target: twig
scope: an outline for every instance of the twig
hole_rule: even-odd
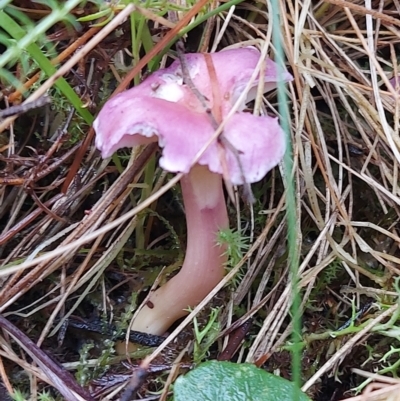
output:
[[[22,114],[37,108],[39,108],[51,102],[51,100],[49,97],[44,95],[36,100],[29,103],[12,106],[3,110],[0,110],[0,119],[5,118],[11,116]]]
[[[0,327],[10,333],[14,338],[28,354],[37,363],[53,384],[62,395],[66,401],[77,401],[81,400],[90,401],[95,401],[88,391],[77,384],[71,373],[66,370],[52,359],[21,331],[1,315],[0,316]],[[81,397],[77,397],[78,394]]]

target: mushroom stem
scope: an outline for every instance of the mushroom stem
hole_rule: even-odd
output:
[[[131,329],[161,336],[177,319],[187,314],[188,307],[194,307],[205,298],[208,294],[224,276],[224,269],[227,259],[224,247],[217,245],[217,235],[219,230],[228,228],[229,224],[226,206],[223,191],[221,175],[210,172],[207,167],[196,165],[191,170],[181,181],[181,185],[186,215],[187,229],[187,248],[184,263],[179,273],[150,295],[149,301],[141,310],[133,323]]]

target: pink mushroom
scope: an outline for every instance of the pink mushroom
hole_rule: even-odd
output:
[[[224,248],[216,244],[218,231],[228,228],[228,218],[222,183],[222,175],[234,185],[257,182],[282,159],[285,149],[285,138],[276,118],[265,116],[260,117],[240,111],[236,112],[224,127],[223,135],[229,146],[223,146],[224,141],[215,140],[193,167],[193,158],[215,132],[215,126],[202,103],[189,86],[183,82],[181,63],[176,60],[170,67],[157,71],[139,85],[109,100],[102,109],[94,123],[96,134],[96,145],[104,158],[111,156],[117,149],[158,141],[162,151],[160,166],[167,171],[185,173],[181,185],[187,224],[187,248],[184,262],[180,272],[150,295],[150,302],[143,306],[133,324],[132,329],[159,335],[163,334],[173,322],[187,313],[187,308],[196,306],[215,286],[223,277],[227,258]],[[260,57],[260,52],[254,48],[244,48],[209,54],[186,54],[185,58],[190,76],[196,88],[204,97],[206,103],[218,123],[226,116],[247,85]],[[240,106],[243,111],[247,102],[254,99],[259,79],[264,80],[264,91],[275,89],[277,79],[277,65],[267,58],[263,76],[257,78],[247,96],[246,101]],[[281,79],[288,81],[292,79],[290,73],[282,72]]]

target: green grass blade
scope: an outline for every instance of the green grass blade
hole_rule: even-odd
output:
[[[86,108],[82,107],[83,105],[79,97],[64,78],[59,78],[55,84],[56,86],[71,103],[87,124],[91,124],[93,120],[93,116]],[[26,48],[32,58],[36,61],[40,68],[47,76],[51,76],[56,72],[56,68],[42,52],[39,46],[35,43],[31,43]],[[0,13],[0,26],[14,39],[19,42],[22,38],[26,37],[26,33],[24,29],[17,24],[5,11],[1,10]]]
[[[287,99],[284,82],[278,78],[278,94],[279,112],[281,117],[280,122],[281,126],[286,134],[287,150],[284,157],[285,172],[284,177],[286,192],[286,215],[288,230],[288,252],[291,276],[292,293],[293,295],[291,309],[293,327],[292,336],[292,379],[299,389],[301,385],[301,321],[300,306],[301,304],[298,286],[298,274],[299,252],[297,244],[297,224],[296,207],[295,186],[292,178],[293,164],[293,152],[291,142],[290,128],[289,124],[290,118]],[[279,11],[280,7],[278,0],[271,0],[271,7],[273,26],[273,41],[276,51],[276,61],[280,66],[280,72],[284,71],[284,54]],[[299,399],[300,393],[294,395],[294,400]]]
[[[5,51],[0,57],[0,68],[4,67],[8,62],[18,57],[23,50],[27,49],[30,44],[35,43],[38,39],[44,35],[46,31],[56,24],[58,22],[63,20],[67,18],[72,9],[81,3],[81,0],[68,0],[62,7],[58,9],[53,9],[51,13],[40,21],[39,23],[35,25],[33,29],[19,39],[17,45],[10,48]]]

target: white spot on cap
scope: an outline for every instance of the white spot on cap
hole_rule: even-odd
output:
[[[153,96],[157,98],[165,100],[176,103],[180,101],[184,96],[184,94],[182,90],[180,85],[175,82],[167,82],[163,84],[162,84],[154,91]]]

